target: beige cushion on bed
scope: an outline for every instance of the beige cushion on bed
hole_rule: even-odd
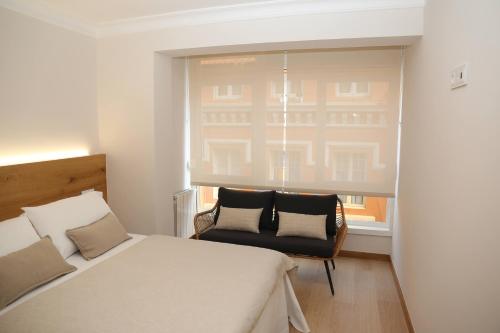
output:
[[[291,213],[279,211],[279,228],[276,236],[294,236],[314,238],[326,240],[327,239],[326,228],[326,221],[327,215],[312,215]]]
[[[68,273],[75,271],[77,267],[67,264],[49,237],[46,237],[19,251],[12,252],[5,256],[0,257],[0,310],[23,295],[39,286]]]
[[[246,231],[255,233],[259,233],[259,223],[263,208],[252,209],[234,208],[225,207],[221,206],[219,215],[215,229],[222,229],[231,230]]]
[[[88,260],[92,259],[104,253],[125,241],[131,238],[115,216],[111,213],[108,213],[105,217],[95,222],[85,226],[69,230],[66,231],[66,235],[74,242],[83,257]]]

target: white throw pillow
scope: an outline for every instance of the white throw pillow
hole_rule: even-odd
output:
[[[259,233],[259,223],[263,208],[254,209],[232,208],[220,206],[219,216],[216,224],[215,229],[220,229],[233,230],[246,231],[255,233]]]
[[[0,222],[0,256],[4,256],[8,254],[25,248],[40,240],[40,238],[33,227],[25,214],[21,215],[21,216]]]
[[[314,238],[325,240],[327,239],[326,228],[326,223],[327,215],[314,215],[290,213],[279,211],[279,228],[276,236],[294,236]]]
[[[50,236],[54,244],[64,258],[67,258],[77,251],[77,247],[74,244],[66,235],[66,230],[72,229],[90,224],[102,218],[110,212],[112,212],[102,197],[102,193],[96,191],[92,191],[81,195],[64,199],[40,206],[36,207],[27,207],[23,208],[40,237]]]

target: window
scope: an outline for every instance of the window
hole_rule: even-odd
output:
[[[269,180],[274,181],[283,181],[285,177],[284,176],[284,152],[282,151],[272,151],[271,156],[269,168]]]
[[[298,81],[287,80],[287,91],[289,102],[295,102],[299,103],[303,101],[304,91],[303,93],[304,87],[304,82],[300,80]],[[279,98],[282,103],[284,101],[282,100],[284,91],[283,86],[283,81],[277,82],[272,80],[271,85],[271,96],[274,98]]]
[[[289,181],[300,178],[301,166],[301,151],[289,151],[285,153],[284,151],[272,151],[271,156],[269,170],[269,180],[274,181]]]
[[[300,171],[301,169],[301,165],[302,161],[301,154],[299,151],[288,151],[287,154],[287,163],[288,161],[287,168],[287,181],[294,181],[300,179],[301,179]]]
[[[214,148],[212,151],[212,161],[213,173],[216,175],[226,175],[233,176],[241,174],[241,166],[243,158],[243,155],[241,151],[236,149],[220,148]]]
[[[351,158],[352,167],[351,180],[354,181],[364,181],[366,178],[367,163],[367,159],[366,154],[362,153],[352,153]]]
[[[242,97],[242,86],[240,85],[219,85],[213,87],[213,96],[214,100],[238,99]]]
[[[348,181],[351,177],[350,178],[351,162],[351,154],[349,153],[336,153],[334,156],[334,163],[335,167],[334,169],[333,180],[342,181]]]
[[[348,97],[359,97],[368,96],[370,93],[370,86],[368,82],[357,81],[359,82],[338,82],[336,86],[337,86],[337,96]]]
[[[190,177],[193,185],[228,186],[250,188],[274,188],[313,193],[326,193],[337,192],[368,197],[372,195],[392,197],[395,193],[401,58],[400,49],[378,49],[350,50],[293,51],[270,53],[221,55],[195,57],[189,58],[190,155]],[[231,148],[229,142],[239,143]],[[283,100],[286,91],[289,98]]]
[[[387,228],[387,216],[388,208],[391,203],[390,199],[382,197],[363,196],[355,195],[339,195],[339,197],[342,201],[347,222],[351,226],[367,226],[369,225]],[[218,187],[214,187],[198,186],[198,195],[199,211],[208,210],[214,206],[218,197]]]
[[[391,200],[387,198],[380,197],[353,195],[339,195],[344,207],[344,210],[348,224],[352,226],[366,226],[376,224],[376,226],[383,227],[387,227],[387,214]]]
[[[364,196],[356,195],[339,195],[339,197],[343,203],[345,208],[362,209],[366,208],[365,207],[365,198]]]
[[[367,166],[367,157],[365,153],[341,152],[337,152],[333,154],[333,164],[334,166],[332,179],[336,181],[349,181],[358,182],[366,180]]]
[[[197,201],[198,205],[197,210],[200,211],[205,211],[214,207],[218,199],[218,187],[197,186],[197,191],[198,199]]]

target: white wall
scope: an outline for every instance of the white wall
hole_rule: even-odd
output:
[[[369,235],[349,233],[346,238],[343,245],[342,250],[351,251],[371,253],[382,254],[390,255],[392,250],[392,238],[389,236]]]
[[[155,214],[155,232],[174,235],[174,226],[171,219],[173,215],[173,194],[188,187],[185,178],[188,157],[185,151],[184,133],[186,125],[184,101],[185,97],[185,59],[172,58],[162,53],[154,53],[154,90],[155,94],[154,99],[155,103],[154,108],[154,158]]]
[[[398,45],[422,34],[422,8],[407,8],[394,10],[355,11],[244,21],[175,27],[157,31],[129,34],[98,39],[98,104],[100,140],[102,150],[108,154],[108,183],[111,206],[130,231],[146,233],[173,231],[173,215],[171,209],[159,206],[172,206],[172,194],[184,186],[179,180],[184,178],[184,159],[178,153],[183,144],[178,135],[171,136],[171,132],[179,126],[178,108],[175,103],[158,97],[159,88],[154,84],[163,86],[167,95],[183,82],[166,82],[157,76],[157,71],[167,74],[171,70],[168,58],[172,56],[200,54],[219,52],[234,52],[309,47],[333,47],[387,45]],[[165,186],[158,187],[156,183],[159,179]]]
[[[92,153],[98,149],[98,132],[96,102],[96,40],[5,9],[0,7],[0,158],[28,154],[66,150],[85,149]]]
[[[500,320],[498,314],[500,303],[500,218],[498,206],[500,199],[500,90],[498,80],[500,73],[499,61],[500,57],[500,2],[496,0],[469,1],[465,0],[429,0],[426,6],[424,26],[425,34],[421,41],[407,49],[398,215],[394,237],[393,258],[416,332],[434,333],[461,332],[500,333]],[[449,71],[464,61],[470,64],[470,85],[450,91]]]

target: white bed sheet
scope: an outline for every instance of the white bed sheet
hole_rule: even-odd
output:
[[[285,274],[282,280],[279,280],[265,307],[261,315],[255,325],[251,333],[289,333],[289,322],[298,330],[303,333],[310,332],[310,330],[296,297],[291,283],[287,274]]]
[[[307,323],[294,292],[287,273],[282,280],[278,281],[276,286],[265,307],[262,313],[251,332],[252,333],[284,333],[289,332],[288,320],[297,329],[302,332],[306,333],[310,331]],[[88,261],[77,252],[65,260],[77,268],[77,270],[35,289],[9,305],[0,312],[0,316],[21,304],[43,292],[56,286],[74,277],[101,262],[127,249],[147,237],[146,235],[130,234],[132,238],[93,260]]]
[[[87,261],[78,251],[66,259],[67,262],[77,268],[77,270],[52,281],[37,288],[12,303],[0,311],[0,316],[8,311],[41,293],[58,285],[70,279],[88,269],[137,243],[147,237],[147,236],[135,234],[129,234],[132,238],[129,240],[122,243],[109,251],[94,259]]]

